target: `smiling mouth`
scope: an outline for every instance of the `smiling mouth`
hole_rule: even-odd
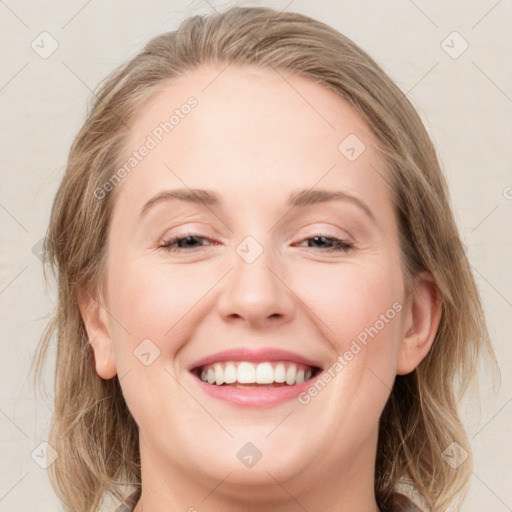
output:
[[[272,361],[256,363],[245,361],[224,361],[193,368],[192,373],[204,383],[216,386],[226,386],[238,388],[268,388],[292,386],[299,385],[315,377],[321,370],[320,368],[287,361]]]

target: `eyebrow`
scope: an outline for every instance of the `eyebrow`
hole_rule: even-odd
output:
[[[352,195],[347,192],[337,190],[309,189],[305,189],[290,193],[287,204],[290,208],[303,207],[335,200],[349,202],[359,207],[372,221],[376,222],[375,216],[367,204],[357,197]],[[142,208],[140,214],[141,218],[150,208],[159,203],[174,200],[178,200],[195,204],[201,204],[208,207],[220,206],[222,203],[220,196],[215,192],[210,190],[184,188],[180,189],[166,190],[159,193],[147,201]]]

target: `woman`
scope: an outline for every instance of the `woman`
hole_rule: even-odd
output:
[[[468,441],[458,415],[455,382],[464,390],[473,373],[479,351],[491,351],[478,293],[450,209],[447,188],[432,143],[410,102],[368,55],[337,31],[306,16],[263,8],[234,8],[218,15],[188,18],[177,31],[157,36],[134,58],[105,81],[72,147],[66,172],[53,205],[46,250],[59,278],[59,306],[45,334],[38,358],[41,362],[52,335],[58,338],[55,409],[50,441],[60,456],[50,469],[54,486],[69,511],[94,511],[104,504],[109,493],[126,502],[119,511],[207,510],[440,511],[462,493],[471,472]]]

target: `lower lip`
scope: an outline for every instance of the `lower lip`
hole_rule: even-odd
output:
[[[243,407],[272,407],[296,398],[301,393],[305,391],[314,383],[321,373],[320,371],[317,375],[301,384],[288,386],[281,386],[273,388],[241,388],[225,385],[212,385],[204,382],[194,375],[194,377],[202,390],[213,398],[231,403]]]

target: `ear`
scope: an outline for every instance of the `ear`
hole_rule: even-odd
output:
[[[416,277],[413,290],[410,295],[404,316],[404,329],[405,333],[399,347],[397,365],[397,375],[404,375],[413,371],[421,362],[428,353],[436,336],[441,316],[441,302],[439,292],[434,280],[430,274],[423,272]]]
[[[97,375],[106,380],[113,378],[117,372],[114,355],[112,339],[109,328],[108,319],[108,314],[103,304],[103,300],[99,297],[95,297],[91,294],[87,285],[83,285],[79,289],[77,298],[80,311],[86,330],[88,338],[94,352],[95,366]]]

